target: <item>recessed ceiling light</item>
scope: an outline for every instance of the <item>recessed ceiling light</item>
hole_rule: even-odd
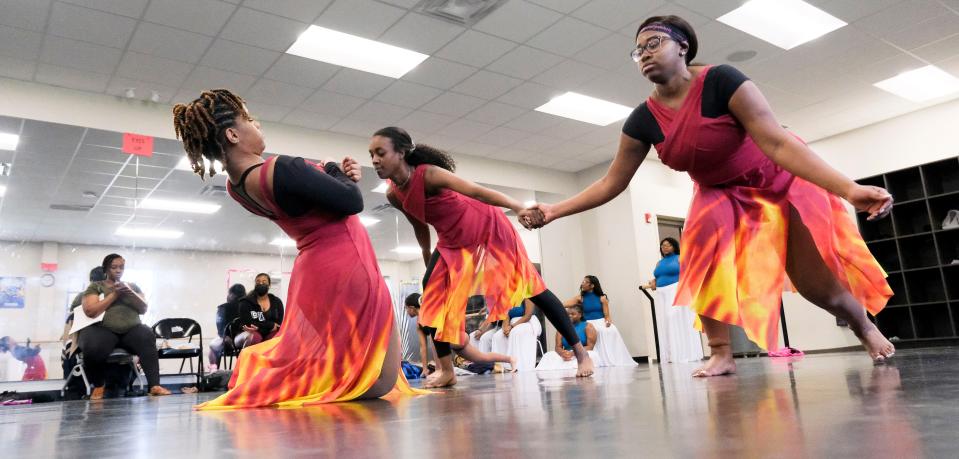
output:
[[[314,25],[305,30],[286,52],[295,55],[336,65],[394,78],[400,78],[430,56],[424,54],[398,47]]]
[[[372,192],[381,193],[386,193],[388,189],[388,184],[385,180],[378,185],[378,186],[371,190]]]
[[[184,157],[176,164],[176,169],[181,170],[188,171],[192,172],[193,170],[188,157]],[[216,159],[213,164],[216,172],[224,172],[224,168],[221,162]],[[204,166],[204,171],[207,171],[209,168],[209,161],[205,158],[203,158]]]
[[[201,202],[181,201],[168,200],[152,198],[147,198],[142,201],[139,207],[144,209],[161,210],[179,212],[210,214],[220,211],[221,205],[212,203]]]
[[[401,254],[422,254],[422,249],[418,246],[398,246],[390,251],[392,251]]]
[[[5,194],[6,190],[6,186],[2,185],[0,185],[0,197],[3,197]]]
[[[944,96],[959,91],[959,79],[935,66],[930,65],[905,72],[891,78],[875,83],[874,86],[896,95],[913,101],[920,102]]]
[[[118,227],[114,235],[130,237],[140,237],[164,239],[176,239],[182,237],[184,233],[182,231],[174,230],[167,230],[151,228],[136,228]]]
[[[604,126],[623,119],[630,115],[633,109],[622,105],[572,92],[568,92],[562,95],[555,97],[545,104],[535,109],[537,111],[555,115],[597,125]]]
[[[363,216],[359,216],[360,220],[362,224],[366,227],[368,227],[380,222],[380,220],[372,217]]]
[[[295,247],[297,242],[287,237],[277,237],[270,242],[270,245],[281,247]]]
[[[0,150],[16,150],[19,140],[19,135],[7,133],[0,133]]]
[[[774,45],[787,50],[812,40],[847,25],[847,23],[801,0],[751,0],[740,7],[718,18],[719,21]]]

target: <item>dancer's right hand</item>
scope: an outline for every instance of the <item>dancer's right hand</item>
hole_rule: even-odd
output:
[[[361,167],[357,161],[351,157],[347,156],[342,160],[341,167],[343,171],[349,178],[355,182],[359,182],[361,178]]]
[[[888,191],[880,187],[859,185],[857,184],[846,194],[846,199],[855,207],[859,210],[869,213],[867,220],[873,220],[885,217],[892,210],[893,198]]]
[[[555,215],[552,205],[542,203],[538,203],[520,212],[519,217],[521,223],[528,229],[532,229],[541,228],[555,219]]]
[[[482,334],[481,334],[480,330],[476,330],[472,333],[472,337],[476,340],[479,341],[481,337]]]

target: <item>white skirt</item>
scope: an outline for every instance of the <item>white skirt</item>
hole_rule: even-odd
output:
[[[480,351],[486,353],[492,352],[492,347],[493,337],[496,332],[499,331],[499,328],[492,328],[481,335],[480,339],[478,340],[474,338],[472,332],[469,336],[469,340],[471,345],[476,348]]]
[[[554,351],[550,351],[543,356],[539,363],[535,368],[538,371],[571,370],[576,370],[578,367],[578,363],[575,357],[565,362],[560,355]],[[594,361],[594,366],[598,366],[599,359],[600,357],[596,351],[588,351],[589,356]]]
[[[537,339],[542,332],[542,327],[537,317],[532,316],[528,322],[513,327],[508,337],[503,332],[501,328],[492,335],[492,352],[500,353],[508,355],[517,361],[516,371],[529,371],[536,368]],[[511,325],[522,318],[518,317],[510,320]],[[509,370],[509,363],[502,365]]]
[[[616,366],[636,366],[637,364],[633,359],[624,342],[615,324],[606,327],[605,318],[589,320],[588,323],[592,324],[597,333],[597,340],[594,346],[594,350],[598,357],[594,363],[597,367]]]
[[[695,315],[689,306],[673,306],[678,284],[675,283],[664,287],[658,287],[655,291],[656,311],[660,352],[660,362],[686,362],[702,360],[704,356],[700,334],[694,327]]]

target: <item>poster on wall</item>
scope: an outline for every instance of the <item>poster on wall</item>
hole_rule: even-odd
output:
[[[8,277],[0,276],[0,308],[24,308],[25,304],[25,296],[26,278],[22,277]]]

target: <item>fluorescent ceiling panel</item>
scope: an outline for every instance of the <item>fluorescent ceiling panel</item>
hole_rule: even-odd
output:
[[[193,213],[210,214],[217,212],[222,207],[218,204],[203,202],[179,201],[158,199],[154,198],[149,198],[144,200],[140,204],[140,208],[146,209]]]
[[[176,239],[182,237],[184,233],[182,231],[174,230],[167,230],[151,228],[136,228],[118,227],[114,235],[129,237],[138,237],[162,239]]]
[[[19,140],[19,135],[7,133],[0,133],[0,150],[16,150]]]
[[[817,38],[846,25],[847,23],[801,0],[751,0],[740,7],[718,18],[719,21],[774,45],[787,50]]]
[[[550,101],[534,110],[600,126],[605,126],[625,118],[632,112],[633,108],[572,92],[568,92],[550,100]]]
[[[935,66],[930,65],[905,72],[891,78],[875,83],[874,86],[901,97],[917,102],[922,102],[951,94],[959,91],[959,79]]]
[[[306,29],[286,52],[298,56],[393,78],[400,78],[430,56],[399,47],[313,25]]]

